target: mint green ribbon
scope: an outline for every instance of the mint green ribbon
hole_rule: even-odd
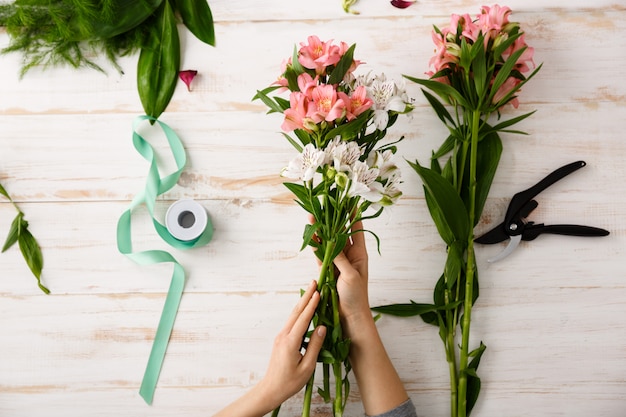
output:
[[[189,241],[182,241],[175,238],[169,233],[168,229],[155,218],[154,211],[157,196],[166,192],[176,185],[186,163],[186,154],[181,141],[174,131],[166,124],[149,116],[138,116],[133,123],[133,144],[136,149],[150,165],[144,190],[133,199],[129,207],[120,217],[117,227],[117,243],[119,251],[138,264],[144,265],[168,262],[174,265],[171,281],[140,389],[140,394],[147,404],[152,404],[154,393],[184,288],[185,284],[185,270],[170,253],[160,250],[150,250],[138,252],[132,252],[131,225],[132,210],[141,205],[145,204],[152,218],[153,224],[160,237],[171,246],[177,249],[185,250],[205,245],[212,239],[213,229],[210,219],[204,232],[196,239]],[[157,123],[166,135],[177,168],[176,172],[160,177],[154,149],[142,136],[137,133],[137,125],[146,120]]]

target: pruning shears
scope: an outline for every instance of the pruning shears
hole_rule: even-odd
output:
[[[551,173],[535,185],[514,195],[510,202],[503,222],[481,236],[475,239],[475,243],[486,244],[494,244],[509,240],[508,246],[500,253],[487,261],[495,262],[504,258],[513,252],[522,240],[529,241],[536,239],[540,234],[551,234],[589,237],[610,235],[608,230],[589,226],[565,224],[550,225],[538,224],[526,219],[533,210],[538,207],[538,203],[534,198],[541,192],[558,181],[586,165],[585,161],[577,161],[561,167]]]

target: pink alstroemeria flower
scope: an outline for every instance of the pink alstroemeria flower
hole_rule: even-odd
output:
[[[332,45],[330,40],[329,42],[322,42],[317,36],[313,35],[308,37],[308,44],[302,43],[298,55],[298,59],[301,65],[306,68],[315,70],[317,74],[324,74],[327,66],[335,65],[341,58],[340,49],[337,45]]]
[[[292,92],[290,95],[290,107],[284,111],[284,120],[281,129],[287,133],[296,129],[305,129],[304,123],[307,116],[307,111],[309,99],[301,92]]]
[[[179,78],[186,84],[188,91],[191,91],[191,83],[197,74],[199,72],[196,70],[181,70],[183,71],[179,71]]]
[[[314,88],[311,95],[313,101],[311,106],[307,115],[309,117],[316,123],[323,121],[332,122],[342,117],[346,107],[344,101],[338,98],[335,88],[331,85],[319,85]]]
[[[367,96],[367,90],[365,86],[361,85],[354,90],[350,96],[342,92],[337,92],[338,96],[346,105],[346,118],[349,122],[354,119],[364,112],[371,108],[374,102]]]
[[[510,7],[502,7],[498,5],[494,5],[493,7],[486,6],[482,6],[481,13],[478,17],[477,25],[484,37],[485,47],[490,39],[494,39],[502,32],[504,28],[509,22],[508,17],[511,12]]]
[[[494,105],[504,98],[507,94],[516,89],[518,85],[521,81],[514,77],[509,77],[502,85],[495,94],[493,98]],[[513,107],[517,109],[519,105],[519,100],[515,97],[509,102]]]
[[[312,99],[312,92],[314,88],[318,85],[318,75],[314,78],[309,74],[305,72],[301,74],[297,77],[297,83],[300,90],[307,98]]]
[[[528,46],[524,40],[525,34],[523,34],[518,38],[516,39],[509,49],[502,54],[503,58],[506,59],[511,55],[520,49],[526,47],[526,49],[519,58],[515,65],[515,69],[522,73],[530,72],[531,66],[535,69],[535,64],[533,59],[534,53],[534,48]]]

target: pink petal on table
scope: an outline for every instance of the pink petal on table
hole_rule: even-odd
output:
[[[391,2],[390,3],[395,7],[402,9],[406,8],[412,5],[416,1],[397,0],[391,0]]]
[[[191,91],[191,83],[197,74],[199,72],[196,70],[182,70],[184,71],[179,71],[179,78],[187,85],[188,91]]]

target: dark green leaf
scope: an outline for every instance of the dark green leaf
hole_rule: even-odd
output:
[[[313,212],[308,191],[307,192],[307,188],[302,185],[294,183],[285,182],[284,185],[287,188],[294,194],[305,210],[311,213]]]
[[[345,75],[354,62],[353,56],[356,44],[354,44],[348,48],[348,49],[337,64],[330,75],[329,74],[328,84],[339,84],[343,79]]]
[[[517,62],[519,58],[525,51],[527,47],[523,47],[513,53],[505,62],[499,70],[494,79],[491,89],[488,102],[491,103],[495,95],[499,89],[509,77],[514,66]],[[500,107],[500,105],[498,104],[495,106]],[[505,101],[504,98],[501,103]],[[517,90],[518,88],[513,89]]]
[[[431,312],[434,312],[438,310],[437,306],[432,304],[428,304],[416,303],[412,302],[410,303],[406,303],[377,306],[370,309],[376,312],[401,317],[408,317],[420,315]]]
[[[492,129],[497,132],[502,130],[519,122],[525,119],[530,116],[536,112],[536,110],[531,112],[530,112],[517,117],[512,118],[497,124]]]
[[[414,163],[409,163],[422,179],[426,191],[427,201],[431,215],[443,240],[449,245],[456,240],[463,241],[467,240],[469,233],[469,222],[467,212],[464,204],[454,188],[445,178],[430,169],[420,166],[418,162]]]
[[[296,45],[294,45],[294,47],[292,55],[291,66],[296,75],[300,75],[306,71],[302,65],[300,63],[298,57],[298,49]]]
[[[449,135],[439,148],[433,155],[430,159],[436,159],[440,158],[453,150],[456,143],[456,137],[453,135]]]
[[[176,8],[180,14],[185,25],[195,37],[203,42],[212,46],[215,46],[215,38],[213,18],[210,8],[206,0],[175,0]]]
[[[487,347],[481,342],[480,347],[471,352],[469,356],[474,357],[468,365],[467,374],[467,415],[469,416],[471,411],[474,407],[479,396],[481,386],[481,382],[476,372],[478,368],[481,357]]]
[[[20,212],[15,218],[12,223],[7,237],[5,242],[2,248],[1,252],[5,252],[7,250],[16,243],[21,233],[23,222],[23,213]]]
[[[454,126],[456,126],[453,119],[443,104],[438,100],[434,96],[422,88],[423,95],[424,94],[431,106],[435,111],[437,115],[445,125],[447,120],[449,122]]]
[[[478,148],[476,174],[476,188],[475,211],[475,222],[474,227],[479,221],[499,164],[500,158],[502,151],[502,143],[498,134],[493,133],[486,136],[483,140],[478,143]]]
[[[139,57],[137,71],[137,81],[139,94],[144,110],[148,116],[158,118],[168,105],[174,92],[177,81],[180,62],[180,45],[175,16],[168,1],[164,1],[156,13],[156,25],[151,31],[147,45],[143,47]]]
[[[404,75],[404,77],[414,82],[424,86],[434,92],[447,103],[452,104],[457,103],[463,107],[469,107],[467,102],[463,96],[453,87],[451,86],[437,81],[431,80],[420,79]]]
[[[90,29],[85,33],[83,33],[80,40],[103,39],[107,39],[127,32],[143,23],[159,6],[165,0],[117,0],[110,3],[114,3],[108,8],[112,11],[103,19],[104,13],[98,13],[95,18],[87,28]],[[76,26],[80,25],[77,21],[72,23]],[[75,18],[82,15],[79,13],[74,15]]]

